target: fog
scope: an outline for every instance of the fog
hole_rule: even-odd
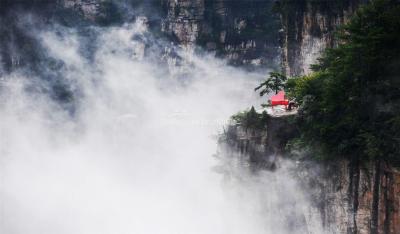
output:
[[[57,101],[47,92],[43,80],[26,71],[16,71],[0,79],[0,167],[1,183],[0,200],[1,204],[0,233],[42,234],[83,233],[88,234],[119,233],[167,234],[171,233],[194,234],[198,233],[223,234],[292,233],[285,223],[285,217],[289,214],[306,212],[309,208],[309,203],[286,168],[291,164],[286,162],[277,172],[263,172],[255,175],[240,167],[233,168],[239,179],[224,180],[222,175],[212,169],[219,163],[213,155],[217,150],[216,135],[222,132],[231,115],[252,105],[257,105],[262,101],[252,90],[262,78],[262,74],[246,72],[240,69],[227,66],[225,61],[216,59],[211,55],[195,56],[183,49],[177,49],[176,53],[185,58],[186,64],[177,66],[174,58],[161,58],[156,45],[143,53],[143,41],[153,40],[142,21],[133,24],[107,28],[92,28],[96,33],[96,40],[91,41],[72,29],[56,25],[31,32],[40,43],[47,57],[63,62],[59,71],[63,75],[47,82],[63,82],[73,94],[65,105]],[[93,53],[90,57],[85,54],[88,44],[92,45]],[[316,222],[309,231],[315,233],[321,233]],[[31,89],[43,85],[44,89]],[[294,199],[296,204],[286,205]]]

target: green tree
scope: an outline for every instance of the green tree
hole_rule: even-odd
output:
[[[255,88],[255,91],[262,89],[260,92],[260,96],[262,96],[272,91],[273,91],[277,94],[279,90],[282,90],[285,86],[285,82],[287,79],[288,78],[284,75],[278,72],[271,72],[269,73],[270,77],[268,79]]]
[[[304,142],[309,145],[317,147],[328,155],[336,156],[340,155],[365,160],[385,160],[400,165],[400,39],[400,4],[394,0],[373,0],[359,8],[349,22],[340,29],[337,34],[339,45],[335,48],[327,50],[317,65],[312,66],[314,73],[290,82],[289,96],[293,96],[301,102],[301,108],[299,122]]]

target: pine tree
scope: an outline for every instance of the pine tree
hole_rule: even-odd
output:
[[[287,77],[284,75],[278,72],[271,72],[269,73],[270,77],[268,79],[255,88],[255,91],[262,89],[260,92],[260,96],[262,96],[272,91],[274,91],[276,95],[278,92],[278,91],[283,89],[285,85],[285,81],[287,80]]]

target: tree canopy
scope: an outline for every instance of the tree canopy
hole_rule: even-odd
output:
[[[259,86],[255,88],[255,91],[259,91],[257,90],[262,89],[260,92],[260,96],[262,96],[272,91],[274,91],[276,95],[278,92],[279,91],[285,87],[285,82],[287,79],[288,78],[284,75],[278,72],[271,72],[269,73],[270,77],[259,85]]]
[[[327,50],[317,64],[312,66],[314,73],[295,79],[288,79],[287,88],[289,95],[301,103],[299,122],[302,134],[301,140],[308,145],[317,147],[327,155],[343,156],[369,160],[374,159],[384,159],[400,165],[400,18],[400,7],[396,0],[374,0],[359,8],[349,22],[338,30],[337,34],[338,46],[332,49]]]

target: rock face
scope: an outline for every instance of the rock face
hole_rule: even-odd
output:
[[[55,19],[59,19],[68,15],[73,15],[74,21],[84,20],[93,21],[101,16],[100,9],[101,4],[93,0],[69,0],[47,1],[43,0],[25,1],[2,0],[0,4],[0,74],[11,71],[17,68],[28,67],[33,70],[37,69],[35,66],[38,62],[38,58],[43,55],[40,47],[34,36],[34,32],[31,28],[34,24],[39,29],[45,23]],[[33,13],[34,17],[28,18]]]
[[[307,179],[311,191],[314,191],[314,198],[321,213],[322,220],[327,230],[333,233],[388,234],[400,233],[400,198],[399,194],[400,190],[400,171],[382,162],[375,162],[363,165],[355,161],[341,160],[337,162],[331,162],[320,167],[322,174],[310,173],[303,173]]]
[[[313,205],[305,216],[307,220],[320,220],[327,233],[388,234],[400,233],[400,171],[382,162],[363,163],[353,160],[340,159],[336,161],[318,162],[308,158],[301,157],[293,159],[297,161],[297,166],[293,174],[297,175],[299,181],[311,200]],[[279,170],[279,158],[291,159],[284,155],[284,148],[287,142],[298,133],[290,120],[294,116],[270,117],[267,122],[266,130],[254,129],[246,129],[240,126],[230,126],[226,134],[227,146],[256,168]]]
[[[253,0],[244,1],[228,0],[163,0],[163,8],[167,15],[163,22],[163,31],[175,38],[178,43],[184,45],[198,45],[209,51],[215,52],[217,56],[227,58],[231,64],[258,67],[263,66],[273,68],[279,67],[279,43],[278,39],[279,23],[279,19],[277,14],[272,12],[273,1]]]
[[[135,18],[144,16],[149,19],[150,29],[157,35],[165,35],[179,46],[189,48],[193,51],[197,46],[228,60],[230,64],[252,68],[280,68],[280,53],[278,32],[280,27],[278,14],[272,12],[273,1],[255,0],[242,1],[230,0],[150,0],[146,1],[126,0],[115,1],[103,0],[61,0],[53,1],[37,0],[28,2],[24,1],[3,0],[1,4],[1,10],[5,12],[0,17],[1,21],[12,21],[17,18],[14,10],[17,9],[21,12],[28,11],[34,12],[45,21],[55,20],[71,26],[95,23],[106,24],[113,22],[123,23],[125,21],[132,22]],[[13,30],[5,29],[3,35],[13,37]],[[2,23],[3,28],[10,23]],[[12,60],[6,56],[3,60]],[[10,67],[8,63],[3,67]],[[7,51],[2,54],[11,54]]]
[[[202,27],[204,23],[205,11],[205,7],[204,0],[168,0],[163,2],[163,7],[166,11],[167,16],[163,23],[163,31],[176,37],[177,42],[186,45],[190,44],[195,43],[200,34]]]
[[[82,14],[86,19],[93,20],[93,22],[97,18],[101,16],[104,16],[104,12],[101,12],[101,3],[105,1],[93,0],[60,0],[58,4],[59,4],[58,7],[66,9],[70,9]]]
[[[282,53],[282,64],[286,74],[289,76],[296,76],[310,73],[310,65],[316,62],[318,57],[320,57],[324,49],[333,47],[336,42],[333,33],[336,28],[347,21],[362,0],[336,1],[319,1],[303,0],[295,1],[281,0],[278,6],[281,16],[281,21],[283,30],[281,36],[283,52]]]
[[[27,1],[20,1],[2,0],[0,9],[3,11],[19,5],[23,9],[35,8],[36,13],[46,11],[45,16],[55,18],[73,25],[71,22],[85,21],[105,24],[111,22],[131,21],[138,16],[145,16],[150,19],[150,25],[153,32],[169,36],[176,44],[185,47],[190,47],[192,51],[197,46],[228,60],[230,64],[252,68],[271,68],[277,70],[282,65],[286,74],[290,76],[306,74],[310,72],[309,66],[315,62],[325,48],[334,46],[335,42],[333,34],[334,29],[345,22],[362,0],[336,1],[323,1],[301,0],[296,1],[282,0],[278,1],[252,0],[241,1],[233,0],[123,0],[116,1],[104,0],[65,0],[47,1],[43,0]]]
[[[275,116],[267,114],[268,118],[266,120],[265,127],[261,129],[242,126],[240,125],[229,125],[226,134],[226,140],[227,146],[237,151],[241,154],[249,157],[250,162],[258,167],[274,169],[277,156],[282,154],[285,146],[288,141],[298,135],[298,130],[292,123],[295,112],[292,115]]]

